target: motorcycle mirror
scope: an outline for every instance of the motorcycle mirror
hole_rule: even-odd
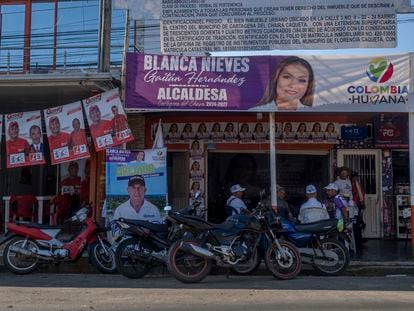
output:
[[[169,205],[167,205],[164,207],[164,211],[167,212],[171,211],[172,209],[173,208]]]

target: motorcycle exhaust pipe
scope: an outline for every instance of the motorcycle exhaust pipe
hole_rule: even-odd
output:
[[[187,243],[183,242],[180,247],[181,248],[185,251],[193,254],[198,256],[210,259],[214,257],[214,254],[208,250],[206,249],[190,243]]]
[[[46,254],[35,253],[26,249],[16,246],[11,246],[10,249],[12,251],[19,254],[29,257],[35,257],[39,259],[50,261],[53,260],[50,255]]]

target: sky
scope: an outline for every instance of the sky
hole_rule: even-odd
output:
[[[67,67],[96,67],[97,53],[99,10],[99,0],[86,0],[82,1],[66,1],[59,4],[58,27],[59,36],[58,40],[57,63],[62,68],[65,63]],[[23,35],[24,23],[24,5],[2,5],[1,9],[2,15],[2,35],[0,43],[0,71],[5,71],[8,67],[17,71],[21,70],[24,41]],[[399,14],[398,19],[398,44],[396,48],[388,49],[350,49],[328,50],[277,50],[269,51],[213,53],[213,56],[224,55],[302,55],[339,54],[355,55],[366,54],[384,54],[414,52],[414,42],[413,38],[414,24],[414,13],[409,14]],[[51,67],[53,51],[53,3],[33,4],[32,33],[32,42],[31,63],[32,67]],[[114,65],[121,65],[122,58],[125,18],[125,10],[113,10],[112,27],[112,37],[111,60]],[[144,35],[146,47],[145,52],[150,53],[159,53],[159,34],[158,21],[146,21],[147,28]],[[414,7],[414,0],[410,2]],[[133,37],[131,30],[131,42]],[[131,47],[129,51],[135,51]]]

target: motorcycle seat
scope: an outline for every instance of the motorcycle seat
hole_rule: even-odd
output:
[[[29,228],[46,229],[63,229],[63,226],[54,226],[46,224],[40,224],[32,222],[17,221],[16,224],[18,225],[25,226]]]
[[[167,232],[168,230],[168,226],[165,224],[160,224],[154,223],[147,221],[143,220],[123,219],[123,222],[137,226],[143,227],[155,232]]]
[[[303,224],[299,224],[295,225],[295,229],[299,232],[306,233],[324,233],[329,232],[335,229],[336,229],[338,221],[337,219],[327,219],[329,220],[324,220],[312,223]]]

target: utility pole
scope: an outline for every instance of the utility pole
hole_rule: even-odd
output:
[[[99,40],[98,63],[98,72],[109,72],[110,68],[110,56],[111,50],[110,52],[111,42],[111,30],[112,8],[112,0],[100,0],[100,17]]]

